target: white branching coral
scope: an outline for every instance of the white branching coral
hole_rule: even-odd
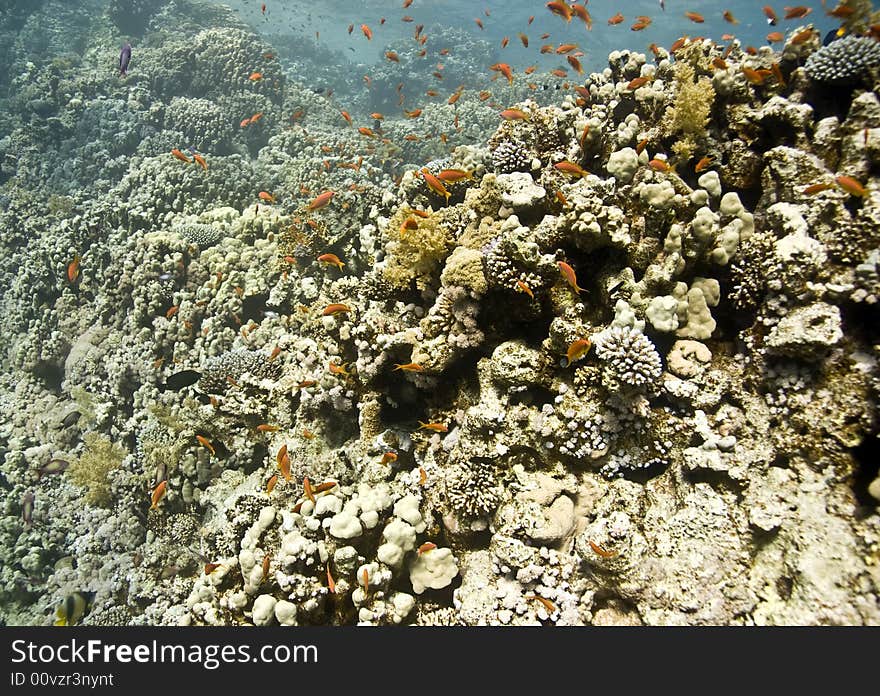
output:
[[[606,363],[605,375],[606,385],[612,388],[623,386],[642,388],[649,386],[657,381],[662,371],[662,364],[660,356],[652,342],[640,331],[626,326],[614,326],[592,337],[597,356]]]

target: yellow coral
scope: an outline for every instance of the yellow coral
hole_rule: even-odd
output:
[[[419,289],[424,289],[429,285],[433,276],[454,245],[452,233],[442,222],[440,212],[431,213],[426,219],[411,214],[409,208],[401,207],[388,222],[388,236],[392,239],[386,246],[387,260],[384,272],[385,278],[396,287],[406,289],[414,279]],[[409,219],[414,220],[416,224],[415,229],[403,228],[403,223]]]
[[[712,105],[716,95],[710,78],[703,76],[697,79],[694,67],[686,62],[678,62],[675,68],[675,77],[676,87],[674,104],[667,112],[662,124],[663,132],[668,136],[682,136],[674,149],[677,155],[683,159],[693,155],[698,141],[704,137]]]
[[[127,452],[123,447],[114,444],[105,436],[92,432],[84,435],[85,448],[81,456],[70,464],[67,473],[71,480],[77,485],[86,488],[85,501],[92,506],[108,507],[112,501],[110,476],[121,464]]]

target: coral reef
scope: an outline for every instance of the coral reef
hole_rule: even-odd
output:
[[[52,624],[52,609],[73,591],[94,596],[83,625],[412,625],[877,624],[880,620],[880,526],[877,460],[880,323],[880,101],[875,88],[876,40],[854,35],[822,46],[812,31],[784,35],[778,50],[687,38],[649,54],[618,48],[588,77],[558,69],[507,72],[494,45],[461,29],[437,29],[428,42],[391,40],[371,67],[296,33],[267,40],[217,5],[117,1],[90,24],[74,9],[62,16],[89,28],[82,46],[64,52],[56,30],[41,44],[34,30],[60,3],[14,11],[0,30],[33,52],[9,52],[10,76],[3,81],[0,150],[0,307],[5,329],[0,376],[0,620],[7,624]],[[128,34],[141,36],[129,76],[95,77]],[[859,9],[852,32],[870,17]]]

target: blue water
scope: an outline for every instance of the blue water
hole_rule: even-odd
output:
[[[819,2],[805,3],[814,10],[803,19],[783,20],[783,2],[773,5],[780,20],[775,27],[770,27],[759,0],[732,0],[725,2],[710,0],[667,0],[663,11],[658,0],[634,0],[624,3],[602,0],[586,3],[594,23],[590,32],[576,16],[570,23],[551,13],[540,0],[526,2],[521,0],[417,0],[404,10],[401,0],[370,0],[356,4],[335,0],[316,2],[267,1],[265,15],[260,12],[263,3],[251,0],[226,3],[266,37],[298,31],[307,40],[348,53],[352,61],[370,64],[384,60],[379,47],[409,42],[414,25],[423,23],[428,36],[439,26],[459,27],[476,39],[488,41],[497,51],[498,56],[518,70],[537,63],[541,69],[569,68],[564,58],[539,53],[541,44],[570,42],[577,43],[587,56],[581,61],[586,70],[602,69],[609,51],[626,49],[647,52],[651,42],[667,48],[682,35],[709,37],[720,42],[724,33],[733,33],[745,45],[767,45],[766,35],[772,31],[786,31],[802,24],[812,24],[823,33],[839,25],[836,19],[826,16]],[[637,32],[630,29],[638,15],[650,16],[653,20],[648,28]],[[358,28],[365,22],[375,31],[372,43],[366,40]],[[701,13],[706,21],[698,25],[684,16],[685,11]],[[740,24],[732,25],[722,18],[723,10],[730,10]],[[620,11],[625,21],[612,26],[607,21]],[[519,31],[529,36],[529,48],[524,48],[518,37]],[[504,37],[510,38],[507,48],[502,50],[499,45]],[[346,30],[349,23],[355,23],[355,31],[349,36]],[[400,22],[404,15],[412,16],[413,23]],[[544,32],[551,35],[545,40],[539,39]],[[483,30],[476,24],[475,19],[482,21]],[[480,72],[482,66],[474,65],[475,72]]]

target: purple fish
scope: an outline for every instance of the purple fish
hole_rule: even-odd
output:
[[[126,43],[121,50],[119,60],[119,64],[120,76],[126,76],[128,67],[131,59],[132,48],[130,43]]]
[[[26,528],[30,528],[32,525],[32,521],[35,497],[33,491],[29,490],[22,496],[21,504],[22,508],[22,520]]]

